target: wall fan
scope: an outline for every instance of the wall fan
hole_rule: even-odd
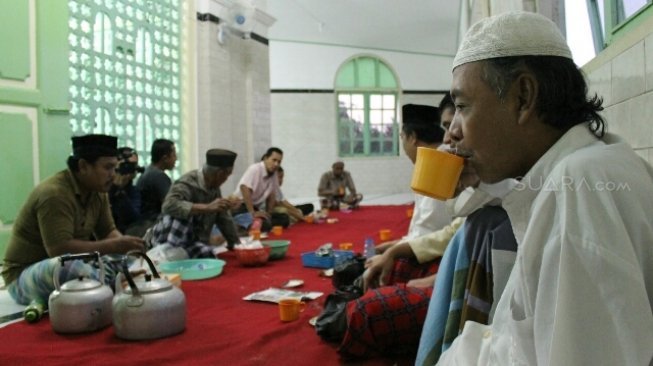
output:
[[[256,9],[248,0],[238,0],[233,2],[231,6],[227,9],[226,16],[223,22],[220,22],[218,29],[218,41],[223,45],[230,34],[235,34],[245,39],[249,39],[252,31],[255,25],[254,14]]]

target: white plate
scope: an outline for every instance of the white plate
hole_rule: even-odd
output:
[[[290,279],[281,287],[286,288],[293,288],[302,286],[304,283],[304,281],[300,279]]]

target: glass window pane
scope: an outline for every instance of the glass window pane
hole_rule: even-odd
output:
[[[340,143],[340,153],[344,155],[348,155],[352,153],[351,149],[351,145],[349,140],[341,140]]]
[[[381,152],[381,143],[378,141],[372,141],[370,144],[370,153],[373,154],[380,154]]]
[[[393,153],[393,142],[391,141],[384,141],[383,146],[383,152],[387,154],[388,153]]]
[[[351,97],[351,106],[352,108],[363,109],[364,107],[364,96],[361,94],[353,94]]]
[[[389,94],[385,94],[387,95],[383,95],[383,105],[384,109],[395,109],[395,95]]]
[[[574,0],[565,0],[566,35],[567,41],[570,47],[574,61],[578,66],[582,66],[596,56],[592,31],[588,14],[587,2]]]
[[[357,140],[354,144],[353,150],[352,153],[355,154],[363,154],[364,152],[364,145],[362,140]]]
[[[623,19],[619,19],[620,22],[626,19],[631,16],[647,4],[647,0],[620,0],[620,2],[624,12],[624,17]]]
[[[364,111],[362,110],[352,110],[351,113],[351,117],[355,122],[360,123],[362,124],[364,121]]]
[[[395,111],[393,110],[384,110],[383,113],[383,123],[392,125],[391,124],[394,122],[395,116]]]
[[[383,107],[383,97],[382,95],[374,94],[372,95],[370,95],[370,108],[373,109],[382,109]]]

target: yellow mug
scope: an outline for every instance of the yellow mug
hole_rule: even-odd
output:
[[[445,200],[453,197],[457,185],[464,166],[464,159],[456,155],[430,148],[422,147],[418,147],[415,165],[412,178],[411,185],[412,190],[420,194],[440,200]]]
[[[298,299],[292,298],[278,300],[280,320],[284,322],[288,322],[297,320],[299,318],[299,314],[305,310],[306,304]]]

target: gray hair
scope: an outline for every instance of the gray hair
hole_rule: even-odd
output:
[[[222,167],[217,167],[209,165],[205,163],[203,166],[202,170],[204,175],[212,176],[227,169]]]

